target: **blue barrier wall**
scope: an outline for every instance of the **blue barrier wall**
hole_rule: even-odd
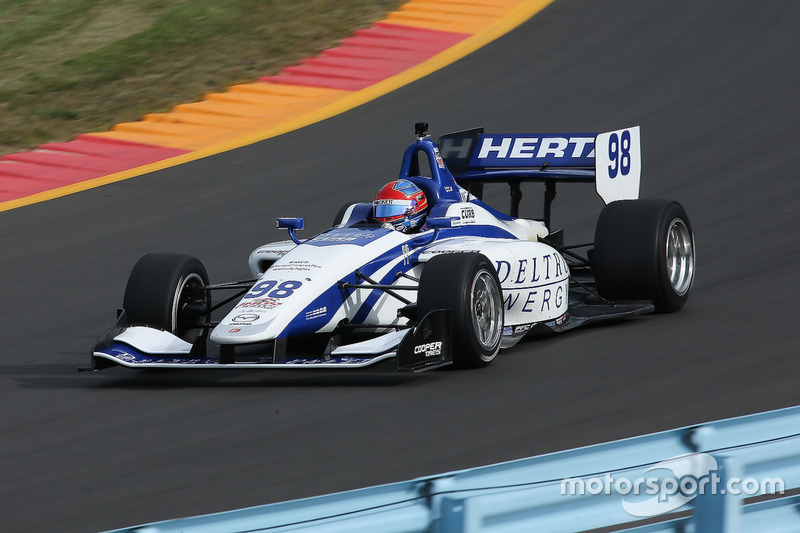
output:
[[[158,522],[116,531],[131,533],[200,533],[276,531],[326,532],[377,531],[392,533],[510,532],[527,531],[567,532],[630,525],[629,531],[639,533],[674,532],[733,533],[800,530],[800,495],[781,495],[800,488],[800,406],[508,462],[363,489],[197,517]]]

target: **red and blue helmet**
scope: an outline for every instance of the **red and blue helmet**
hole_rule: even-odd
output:
[[[425,194],[419,187],[409,180],[399,179],[386,184],[378,193],[373,202],[373,216],[375,220],[385,224],[389,224],[399,231],[408,232],[421,226],[428,211],[428,203]]]

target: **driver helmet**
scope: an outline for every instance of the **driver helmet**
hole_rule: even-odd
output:
[[[424,192],[410,180],[398,179],[387,184],[379,191],[373,202],[373,215],[376,220],[397,230],[406,233],[410,232],[422,226],[426,214],[428,210],[428,203]]]

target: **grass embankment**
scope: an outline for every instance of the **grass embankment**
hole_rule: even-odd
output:
[[[139,120],[146,113],[168,111],[177,104],[200,100],[205,93],[222,91],[234,83],[250,82],[330,47],[357,29],[368,26],[407,0],[1,0],[0,9],[0,155],[30,149],[42,143],[69,140],[81,133],[107,130],[116,123]]]

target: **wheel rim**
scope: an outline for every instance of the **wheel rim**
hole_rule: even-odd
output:
[[[481,270],[474,279],[471,292],[472,298],[472,307],[471,312],[473,324],[477,339],[482,348],[487,351],[493,352],[497,345],[502,331],[502,300],[499,288],[489,272],[485,270]]]
[[[692,284],[695,264],[693,238],[685,222],[681,218],[676,218],[670,223],[666,247],[666,263],[667,273],[671,287],[677,295],[682,296],[688,292]]]
[[[172,332],[179,336],[183,335],[189,330],[200,325],[203,320],[187,320],[181,316],[181,312],[187,305],[196,304],[201,304],[205,302],[205,293],[196,289],[205,285],[204,281],[199,274],[193,273],[181,280],[175,292],[172,309],[171,320]]]

